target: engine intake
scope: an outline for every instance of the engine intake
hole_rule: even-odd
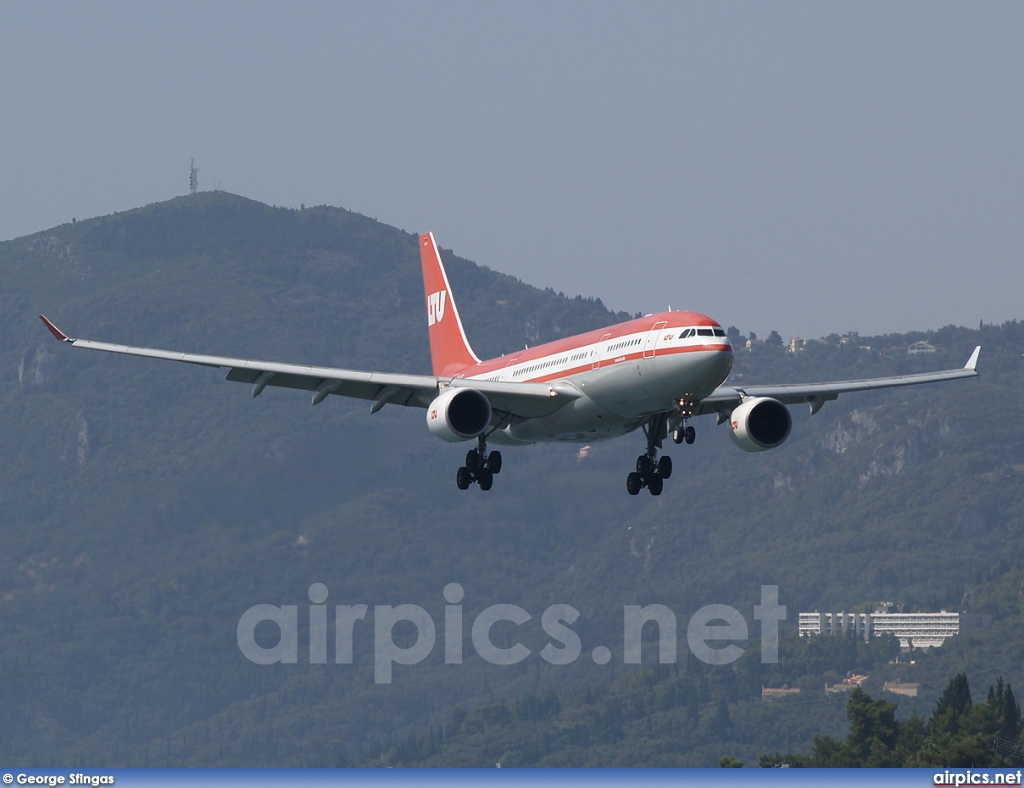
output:
[[[787,407],[777,400],[765,397],[747,399],[733,411],[730,418],[730,436],[735,444],[747,452],[756,452],[776,448],[788,438],[792,425],[792,418]]]
[[[458,442],[473,439],[485,432],[490,423],[492,410],[489,400],[479,391],[469,388],[449,388],[431,402],[427,412],[427,424],[430,431],[439,438],[448,442]]]

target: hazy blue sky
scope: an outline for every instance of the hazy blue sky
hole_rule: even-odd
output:
[[[1024,318],[1024,3],[727,3],[467,2],[279,3],[205,2],[4,2],[0,8],[0,237],[8,240],[68,221],[128,209],[187,193],[189,160],[195,157],[201,190],[216,187],[275,205],[328,204],[349,208],[412,232],[433,230],[443,247],[539,286],[600,297],[608,306],[633,312],[688,307],[743,329],[806,336],[849,330],[874,333]]]

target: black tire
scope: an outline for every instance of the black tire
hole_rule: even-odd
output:
[[[493,473],[487,469],[481,469],[478,475],[478,483],[482,491],[486,491],[491,489],[493,482]]]
[[[666,455],[663,455],[658,462],[658,474],[662,479],[666,480],[670,478],[672,473],[672,461],[670,457]]]
[[[684,437],[684,429],[680,427],[674,430],[672,434],[672,439],[674,443],[679,444],[683,443]]]
[[[646,454],[638,456],[636,467],[636,471],[643,480],[650,475],[651,467],[650,459]]]
[[[480,466],[480,456],[476,449],[472,449],[467,453],[466,460],[466,467],[470,474],[476,474]]]
[[[687,444],[693,444],[695,440],[695,430],[693,426],[687,426],[684,431],[684,439]]]
[[[470,472],[466,467],[459,467],[457,474],[457,485],[460,490],[466,490],[470,486],[472,479]]]
[[[655,475],[648,480],[648,487],[652,496],[658,496],[662,493],[663,487],[663,477]]]
[[[500,472],[502,465],[502,457],[499,451],[493,451],[489,454],[487,464],[489,469],[493,474],[497,474]]]
[[[638,494],[642,486],[640,475],[635,472],[628,473],[626,484],[628,493],[634,496]]]

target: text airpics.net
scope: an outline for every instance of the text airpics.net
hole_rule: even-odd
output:
[[[373,606],[374,683],[391,684],[394,665],[416,665],[431,656],[437,637],[435,622],[424,608],[414,604]],[[293,664],[299,661],[299,605],[256,604],[243,613],[237,624],[237,644],[243,655],[256,665]],[[687,646],[696,658],[709,665],[724,665],[737,661],[745,650],[735,643],[749,641],[750,628],[744,616],[732,606],[712,603],[699,609],[688,621],[685,632]],[[640,664],[642,656],[642,630],[651,621],[657,628],[658,659],[661,664],[675,664],[677,651],[677,618],[671,609],[661,604],[623,606],[623,659],[626,664]],[[521,627],[534,617],[526,609],[514,604],[496,604],[483,609],[471,622],[470,641],[478,656],[495,665],[512,665],[527,659],[533,652],[519,641],[507,646],[494,645],[491,629],[500,622]],[[550,640],[538,653],[552,666],[574,663],[584,651],[581,639],[571,626],[582,614],[571,605],[557,604],[547,607],[540,616],[541,629]],[[786,618],[786,607],[778,604],[778,585],[761,585],[761,603],[753,606],[753,619],[759,622],[761,663],[778,663],[778,623]],[[461,664],[464,656],[463,586],[453,582],[444,587],[443,647],[445,664]],[[308,590],[309,664],[328,663],[328,588],[322,583],[313,583]],[[357,621],[369,628],[367,604],[340,604],[334,606],[334,664],[352,664]],[[257,643],[257,627],[266,623],[277,627],[278,637],[274,646]],[[394,642],[394,628],[402,623],[415,629],[415,640],[405,647]],[[591,650],[592,661],[602,666],[611,660],[612,651],[600,644]]]
[[[936,772],[933,777],[933,786],[969,786],[992,785],[1022,785],[1022,771],[1018,769],[1014,771],[998,771],[992,770],[982,771],[969,769],[963,770],[953,770],[947,769],[942,772]]]

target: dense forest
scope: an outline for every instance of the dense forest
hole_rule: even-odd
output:
[[[854,671],[921,684],[920,697],[899,699],[897,720],[928,716],[951,679],[962,672],[974,687],[1024,686],[1021,631],[1024,494],[1024,325],[1017,322],[868,338],[846,329],[790,354],[768,327],[730,326],[733,336],[772,338],[737,353],[732,381],[805,382],[959,367],[982,344],[978,380],[842,397],[814,416],[795,408],[793,434],[782,448],[756,455],[739,452],[712,419],[698,419],[696,444],[670,448],[676,468],[661,497],[626,495],[624,479],[644,441],[640,434],[587,448],[545,445],[509,450],[493,491],[457,491],[454,474],[466,451],[430,437],[421,410],[389,406],[371,416],[367,403],[331,397],[313,409],[303,392],[267,389],[259,398],[210,369],[75,350],[55,342],[36,317],[43,312],[72,336],[207,353],[355,368],[426,372],[429,367],[416,236],[338,208],[282,209],[215,191],[71,224],[0,244],[0,730],[0,758],[13,765],[336,765],[378,763],[544,763],[717,765],[724,756],[752,765],[771,752],[820,755],[815,738],[846,741],[848,699],[818,691]],[[623,320],[596,297],[543,291],[442,250],[469,339],[482,357]],[[984,623],[934,651],[896,662],[890,645],[798,640],[798,611],[863,610],[881,601],[975,613]],[[392,683],[375,682],[375,606],[420,605],[437,625],[437,644],[419,665],[395,665]],[[259,604],[297,607],[299,658],[294,664],[255,665],[239,649],[236,630],[245,611]],[[751,624],[744,658],[722,667],[696,663],[686,646],[686,621],[708,604],[730,605]],[[679,621],[678,658],[662,666],[649,642],[641,666],[625,663],[622,641],[624,605],[664,604]],[[334,619],[329,618],[329,662],[313,663],[310,647],[311,585],[325,586],[327,607],[365,604],[370,612],[354,625],[352,662],[336,662]],[[472,621],[494,604],[515,604],[533,616],[520,626],[498,624],[491,637],[502,648],[522,642],[531,656],[513,665],[490,665],[472,647]],[[754,613],[763,585],[775,585],[787,610],[778,665],[759,663]],[[538,655],[551,641],[540,619],[555,604],[575,607],[583,655],[570,664],[553,665]],[[463,662],[445,661],[446,585],[462,586]],[[800,696],[762,704],[760,686],[800,686]],[[394,642],[408,647],[416,632],[398,625]],[[274,632],[258,628],[256,640],[269,645]],[[907,353],[921,339],[934,353]]]
[[[1010,685],[1005,683],[1001,676],[988,689],[987,699],[982,702],[973,702],[967,675],[958,672],[942,692],[929,718],[914,715],[901,722],[896,716],[897,704],[873,699],[859,688],[852,691],[846,710],[849,730],[845,740],[816,736],[811,755],[763,755],[758,763],[765,767],[904,767],[1008,767],[1024,765],[1024,748],[1021,741],[1021,710]]]
[[[790,638],[783,638],[778,664],[761,665],[754,648],[728,670],[715,669],[691,658],[672,665],[649,664],[606,685],[571,692],[525,695],[469,709],[457,705],[447,720],[405,736],[385,737],[373,742],[358,764],[366,766],[472,766],[539,767],[638,766],[675,767],[721,765],[726,766],[857,767],[930,766],[963,767],[1024,765],[1020,707],[1011,685],[1000,675],[991,681],[985,701],[974,703],[958,649],[948,648],[901,652],[897,640],[887,637],[865,642],[857,637]],[[1024,571],[1009,570],[981,586],[991,591],[1009,582],[1024,588]],[[893,695],[884,684],[911,680],[923,690],[920,698]],[[991,676],[1005,655],[981,647],[986,667],[975,672],[979,676]],[[1019,611],[1004,623],[1009,630],[1024,626],[1024,612]],[[868,676],[860,686],[844,686],[841,680],[851,675]],[[763,687],[789,688],[787,694],[761,696]],[[807,751],[780,754],[779,741],[784,749],[800,747]],[[828,693],[823,687],[838,685],[845,689]],[[1008,660],[1012,670],[1019,658]]]

